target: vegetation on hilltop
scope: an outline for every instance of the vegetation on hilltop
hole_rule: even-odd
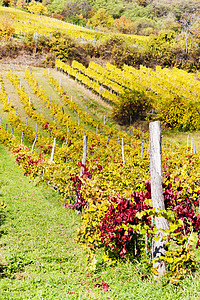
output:
[[[3,0],[3,6],[11,6],[15,5],[19,8],[23,8],[36,14],[48,14],[62,20],[53,28],[62,33],[66,33],[69,37],[73,39],[72,34],[76,39],[76,45],[84,54],[77,59],[87,65],[89,59],[98,59],[109,60],[118,66],[122,66],[125,62],[133,66],[138,66],[141,64],[152,67],[156,65],[167,66],[174,66],[186,69],[192,71],[199,69],[200,35],[200,25],[198,16],[200,5],[200,1],[187,1],[183,0],[174,2],[170,1],[119,1],[112,2],[112,13],[109,9],[109,1],[107,1],[107,6],[104,2],[92,1],[56,1],[48,2],[43,1],[43,3],[32,1],[28,5],[22,0],[16,2]],[[20,11],[16,14],[15,27],[15,33],[8,22],[9,16],[6,24],[1,16],[0,35],[3,36],[2,32],[8,31],[8,27],[12,29],[8,35],[14,34],[20,42],[19,34],[20,28],[33,35],[33,40],[36,31],[41,35],[49,35],[49,32],[54,32],[48,26],[49,20],[41,18],[42,24],[37,19],[37,26],[34,22],[33,15],[23,16],[28,20],[24,27],[24,21],[19,19]],[[62,19],[82,26],[64,29]],[[120,14],[114,14],[115,5],[124,6]],[[149,35],[148,39],[133,37],[134,33],[138,35]],[[58,46],[58,52],[67,50],[62,44]],[[88,28],[98,29],[97,31],[85,29],[86,24]],[[67,55],[63,55],[64,60]],[[84,58],[86,53],[87,59]]]

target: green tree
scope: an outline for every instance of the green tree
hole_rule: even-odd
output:
[[[102,9],[99,9],[95,15],[91,18],[92,25],[96,27],[106,27],[110,28],[112,25],[114,21],[114,20],[111,15],[110,16],[106,10],[101,8]]]

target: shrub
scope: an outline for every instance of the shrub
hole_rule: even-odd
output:
[[[28,4],[27,8],[29,12],[36,14],[41,14],[45,15],[47,14],[47,10],[46,5],[45,7],[42,3],[34,1],[35,0],[33,0]]]
[[[151,104],[149,100],[144,93],[136,91],[126,91],[121,97],[121,99],[117,107],[114,108],[112,114],[113,117],[119,124],[124,125],[128,125],[130,122],[130,116],[132,119],[132,121],[143,120],[144,120],[147,114],[151,107]]]
[[[0,17],[0,38],[3,38],[10,39],[11,36],[15,31],[13,24],[15,17],[14,15],[8,14],[9,15],[1,16]]]
[[[194,130],[198,130],[200,127],[200,119],[199,112],[200,110],[199,105],[192,102],[188,100],[189,99],[185,100],[184,99],[178,96],[177,96],[173,98],[173,99],[161,102],[159,106],[160,113],[159,114],[160,118],[167,127],[171,128],[175,128],[181,131]]]
[[[50,53],[51,52],[55,53],[56,57],[62,60],[63,61],[67,61],[71,62],[74,60],[76,60],[84,64],[86,63],[87,59],[87,55],[83,50],[83,48],[79,45],[71,38],[65,35],[61,34],[61,32],[54,32],[49,42]]]
[[[4,57],[16,58],[20,52],[21,50],[21,48],[19,44],[18,43],[14,43],[13,40],[9,40],[5,42],[1,45],[0,43],[0,59],[2,59]]]

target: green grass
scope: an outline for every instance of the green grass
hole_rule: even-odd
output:
[[[126,261],[109,268],[100,263],[95,273],[86,267],[86,254],[74,241],[77,230],[80,225],[80,216],[62,206],[60,196],[55,192],[42,186],[36,186],[24,176],[21,169],[17,166],[6,149],[0,145],[0,192],[1,200],[8,206],[1,219],[0,234],[0,299],[107,299],[178,299],[200,299],[200,272],[190,276],[181,282],[177,287],[165,282],[156,282],[150,277],[141,281],[141,277],[145,274],[142,264]],[[96,283],[100,283],[103,281],[109,283],[109,290],[104,292],[101,287],[95,286]]]

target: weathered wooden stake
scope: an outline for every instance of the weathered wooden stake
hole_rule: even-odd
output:
[[[191,155],[193,151],[193,138],[191,138]]]
[[[69,128],[67,123],[67,131],[66,144],[67,146],[69,135]]]
[[[189,142],[189,135],[188,133],[187,140],[187,152],[188,154]]]
[[[105,114],[104,116],[104,126],[105,124]]]
[[[108,146],[110,137],[109,136],[106,144],[106,148],[107,146],[106,152],[108,152]]]
[[[56,138],[54,138],[52,151],[50,161],[53,162],[54,155],[56,143]]]
[[[83,142],[83,153],[82,160],[82,164],[80,172],[80,177],[84,175],[85,168],[84,166],[86,165],[87,155],[87,137],[84,133]]]
[[[22,130],[21,141],[21,146],[23,143],[23,132]]]
[[[97,123],[96,130],[96,136],[98,133],[98,125]]]
[[[200,196],[199,198],[199,214],[200,212]]]
[[[28,117],[26,117],[26,126],[28,126]]]
[[[149,131],[150,153],[150,163],[151,185],[151,194],[153,207],[157,211],[161,211],[165,210],[163,191],[162,184],[163,183],[162,178],[162,166],[161,143],[161,130],[160,121],[156,121],[149,124]],[[163,236],[166,234],[161,230],[169,229],[169,225],[167,220],[163,217],[155,217],[155,225],[158,230],[157,235],[159,238],[159,240],[155,240],[153,250],[153,259],[158,259],[162,256],[165,256],[165,247],[166,241],[163,240]],[[157,262],[153,262],[153,267],[158,273],[159,277],[163,275],[166,271],[166,262],[161,259]]]
[[[142,149],[141,156],[141,161],[143,158],[144,152],[143,145],[143,141],[142,139],[142,144],[141,145]]]
[[[122,137],[122,160],[124,165],[125,165],[125,161],[124,150],[124,140]]]
[[[14,132],[14,128],[12,128],[12,137],[13,139]]]
[[[33,143],[31,151],[31,154],[34,150],[37,139],[37,133]]]

